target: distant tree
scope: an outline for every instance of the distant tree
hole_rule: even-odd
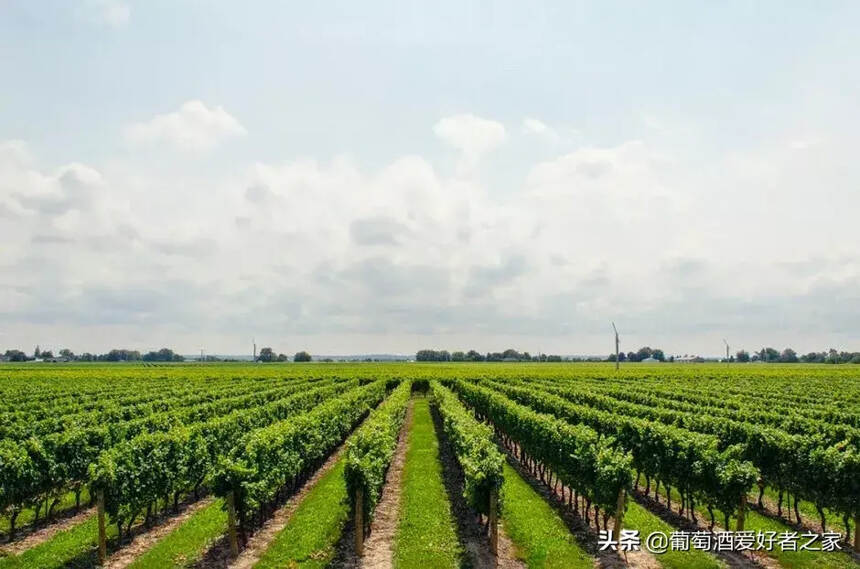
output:
[[[485,356],[475,350],[469,350],[466,354],[466,361],[485,361]]]
[[[666,360],[665,355],[662,349],[654,349],[651,355],[654,358],[662,362]]]
[[[39,344],[35,347],[34,354],[34,358],[38,358],[42,357],[42,356]]]
[[[75,355],[70,349],[66,348],[59,350],[59,355],[64,358],[71,360],[75,360]]]
[[[15,349],[6,350],[3,358],[11,362],[23,362],[29,359],[25,352]]]
[[[285,354],[283,353],[279,353],[276,359],[277,362],[285,362],[289,361],[289,357]]]
[[[641,347],[637,352],[637,357],[636,361],[641,361],[648,358],[652,356],[653,350],[649,347]]]
[[[40,356],[44,359],[50,359],[54,357],[52,351],[48,350],[47,351],[43,351]]]
[[[619,352],[618,357],[619,362],[622,362],[627,361],[627,355],[623,352]]]
[[[112,362],[125,361],[137,361],[141,360],[141,356],[138,350],[118,349],[112,349],[106,354],[101,355],[96,358],[100,361],[108,361]]]
[[[550,355],[546,357],[547,362],[555,363],[559,363],[563,361],[561,356],[559,355]]]
[[[768,363],[773,362],[779,361],[780,356],[780,352],[775,349],[771,347],[767,347],[762,349],[759,353],[761,360]]]
[[[163,348],[157,351],[151,351],[143,355],[141,359],[148,362],[179,362],[184,361],[184,357],[167,348]]]
[[[746,363],[750,361],[750,354],[746,351],[742,349],[736,352],[736,360],[740,363]]]
[[[76,358],[80,361],[89,362],[95,361],[96,360],[96,356],[88,352],[86,352],[82,354]]]
[[[295,354],[293,360],[295,362],[308,362],[312,361],[311,355],[306,351],[300,351]]]
[[[636,352],[631,351],[627,353],[627,360],[631,362],[638,362],[639,360]],[[621,360],[621,358],[618,359]]]
[[[265,347],[261,349],[257,359],[262,362],[273,362],[276,358],[274,351],[269,347]]]
[[[796,353],[793,349],[789,348],[785,348],[781,354],[780,353],[779,361],[783,363],[794,363],[798,362],[798,358]]]
[[[518,360],[522,358],[521,354],[514,349],[510,348],[505,350],[502,354],[502,359],[514,359]]]
[[[451,361],[457,362],[461,362],[465,361],[466,357],[463,351],[454,351],[451,355]]]

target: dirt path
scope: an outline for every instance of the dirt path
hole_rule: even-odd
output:
[[[407,448],[408,435],[411,430],[414,400],[410,400],[395,452],[388,470],[381,497],[375,510],[370,533],[364,544],[364,554],[359,563],[359,567],[363,569],[391,569],[393,565],[393,546],[399,520],[400,503],[403,473]]]
[[[155,543],[173,531],[199,510],[211,504],[215,499],[210,496],[197,501],[187,506],[177,515],[167,518],[165,522],[151,529],[134,536],[132,542],[109,556],[104,567],[108,569],[123,569],[132,563],[140,556],[156,544]]]
[[[64,518],[30,533],[14,542],[0,547],[0,556],[7,555],[17,555],[36,546],[54,537],[57,533],[71,528],[83,522],[88,518],[96,513],[95,507],[83,510],[74,516]]]
[[[458,536],[473,569],[524,569],[525,565],[517,559],[514,545],[504,531],[503,523],[499,524],[497,555],[493,555],[490,548],[489,537],[484,527],[479,523],[476,515],[466,503],[462,493],[464,478],[462,470],[448,441],[438,412],[432,412],[437,436],[440,442],[440,457],[443,467],[443,474],[445,485],[457,523]]]

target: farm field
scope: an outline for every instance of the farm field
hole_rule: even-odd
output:
[[[563,567],[715,568],[724,567],[847,568],[860,566],[856,528],[860,510],[860,365],[626,364],[617,373],[611,364],[563,363],[164,364],[75,364],[0,364],[0,569],[80,567],[397,567]],[[648,533],[687,531],[710,535],[725,530],[829,533],[837,551],[601,551],[599,534],[622,529]]]

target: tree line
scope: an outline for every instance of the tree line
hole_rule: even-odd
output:
[[[743,363],[747,362],[784,363],[821,363],[836,364],[847,363],[860,364],[860,352],[838,351],[832,348],[827,351],[811,352],[799,356],[796,351],[790,348],[786,348],[781,352],[771,347],[766,347],[756,352],[750,353],[744,350],[739,350],[731,360]]]
[[[286,362],[290,359],[286,354],[280,353],[276,355],[273,349],[269,347],[263,347],[257,356],[255,361],[267,363],[276,362]],[[312,356],[306,351],[299,351],[292,358],[294,362],[308,362],[312,361]]]
[[[110,362],[142,361],[147,362],[179,362],[186,361],[184,357],[168,348],[152,351],[142,354],[138,350],[122,349],[113,349],[106,353],[96,354],[85,352],[81,354],[76,354],[68,349],[61,349],[55,356],[51,350],[42,350],[37,346],[31,356],[19,349],[8,349],[0,358],[5,361],[16,362],[23,362],[37,360],[57,360],[70,361],[93,362],[97,361]]]
[[[416,361],[451,362],[490,362],[529,361],[552,362],[559,362],[564,361],[562,357],[558,355],[537,354],[533,356],[527,351],[521,353],[514,349],[508,349],[502,352],[488,352],[484,354],[474,350],[469,350],[468,352],[458,351],[451,352],[444,350],[422,349],[416,353]]]

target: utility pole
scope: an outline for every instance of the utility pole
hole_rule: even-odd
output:
[[[616,371],[618,371],[620,366],[619,355],[619,337],[617,329],[613,321],[612,325],[615,335],[615,356],[616,354],[615,365]]]
[[[729,357],[730,358],[729,354],[730,350],[730,347],[726,339],[723,339],[723,341],[726,347],[726,359],[727,365],[730,361]]]
[[[256,362],[257,360],[257,349],[255,339],[252,339],[253,345],[253,361]]]

